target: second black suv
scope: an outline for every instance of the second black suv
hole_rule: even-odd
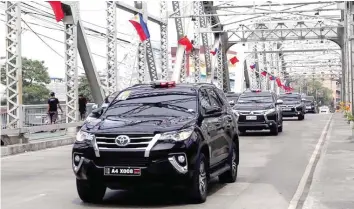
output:
[[[78,133],[72,152],[72,164],[76,179],[77,190],[80,198],[85,202],[98,202],[102,200],[107,187],[111,189],[123,189],[138,186],[143,187],[151,183],[175,186],[183,186],[194,200],[198,202],[203,202],[207,199],[208,185],[208,180],[218,176],[221,182],[236,182],[239,160],[239,142],[236,118],[224,94],[212,84],[175,84],[171,82],[158,82],[150,84],[141,84],[123,90],[109,105],[98,120],[87,122]]]
[[[304,103],[305,99],[302,98],[301,94],[288,92],[289,93],[280,94],[279,97],[283,102],[283,105],[281,105],[283,116],[284,117],[298,117],[298,120],[304,120],[306,111],[306,107]]]
[[[282,104],[282,100],[277,100],[276,94],[270,91],[248,90],[241,94],[237,102],[233,108],[238,116],[238,128],[241,133],[246,132],[246,130],[260,130],[269,129],[273,135],[278,135],[278,133],[283,131],[283,120],[281,110],[278,105]]]

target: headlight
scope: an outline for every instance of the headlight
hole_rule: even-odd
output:
[[[77,139],[75,140],[80,142],[86,140],[92,140],[94,136],[94,135],[83,131],[79,131],[77,134],[76,138]]]
[[[168,132],[161,134],[159,140],[165,140],[182,141],[188,139],[191,135],[193,133],[194,129],[190,128],[186,129],[185,129],[178,131]]]
[[[268,114],[270,114],[276,111],[275,110],[274,108],[270,109],[269,109],[265,111],[266,116]]]

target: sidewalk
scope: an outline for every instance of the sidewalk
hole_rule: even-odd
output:
[[[352,131],[347,123],[341,113],[334,113],[331,126],[329,130],[326,142],[323,148],[322,154],[315,171],[311,187],[307,198],[303,206],[303,209],[354,209],[354,140],[352,136]]]

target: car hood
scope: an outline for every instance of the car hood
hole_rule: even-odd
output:
[[[269,109],[274,108],[274,105],[270,103],[247,103],[245,104],[236,104],[233,108],[233,109],[238,110],[246,110],[250,111],[255,110],[265,110]]]
[[[153,134],[165,132],[173,131],[189,127],[196,124],[196,117],[141,117],[127,118],[113,117],[115,118],[103,119],[97,119],[85,122],[81,130],[86,131],[93,133],[100,133],[109,134],[111,133],[118,134],[122,133],[127,134]]]

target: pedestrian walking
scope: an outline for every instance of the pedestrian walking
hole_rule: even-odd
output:
[[[54,124],[56,121],[58,117],[58,108],[63,112],[62,108],[61,108],[59,100],[55,97],[55,93],[53,92],[50,93],[50,98],[48,100],[48,115],[50,119],[50,124]],[[56,130],[52,130],[53,133]]]
[[[83,95],[84,94],[80,94],[79,97],[79,101],[78,99],[79,105],[79,109],[81,120],[85,120],[86,116],[86,112],[87,100]]]

